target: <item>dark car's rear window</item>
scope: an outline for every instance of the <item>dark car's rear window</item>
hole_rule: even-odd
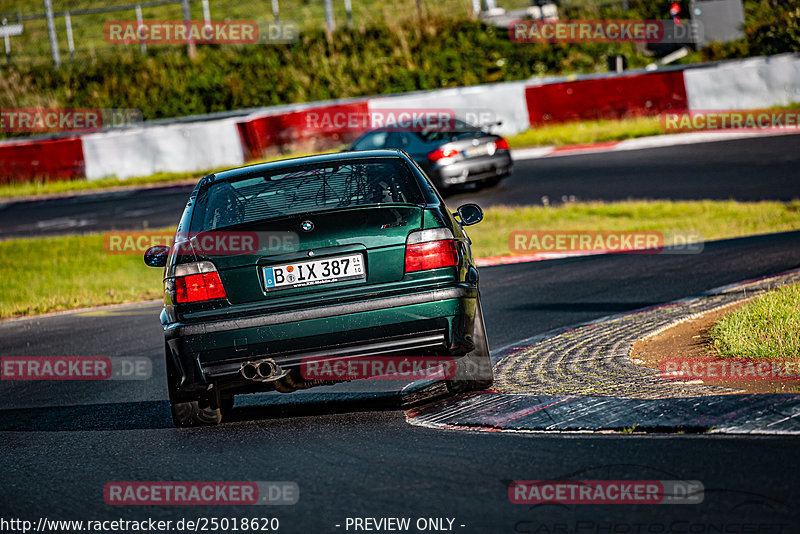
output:
[[[453,120],[453,127],[447,130],[434,130],[415,132],[425,143],[440,142],[446,142],[457,139],[472,137],[478,134],[483,133],[481,129],[477,127],[460,120]]]
[[[191,230],[196,232],[210,230],[272,218],[344,207],[393,203],[424,204],[424,199],[413,173],[405,161],[399,158],[372,158],[306,165],[257,174],[248,174],[230,181],[219,181],[198,192],[191,223]]]

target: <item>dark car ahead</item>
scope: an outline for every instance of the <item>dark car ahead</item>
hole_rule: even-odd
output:
[[[313,156],[254,165],[217,173],[201,179],[188,200],[172,247],[152,247],[144,257],[148,265],[165,267],[165,306],[161,316],[165,337],[169,395],[175,425],[216,424],[233,405],[234,394],[276,390],[283,393],[337,382],[329,380],[310,380],[301,372],[303,363],[318,357],[339,362],[366,358],[446,358],[453,362],[454,373],[446,376],[451,391],[489,387],[493,380],[478,288],[478,273],[471,254],[470,241],[462,227],[482,220],[480,207],[468,203],[452,214],[425,175],[406,154],[392,149]]]
[[[459,120],[452,120],[446,129],[437,128],[427,131],[399,131],[395,128],[381,128],[364,133],[349,146],[350,151],[390,148],[403,150],[413,158],[431,179],[437,188],[443,192],[456,185],[472,182],[492,186],[511,173],[513,165],[507,140]]]

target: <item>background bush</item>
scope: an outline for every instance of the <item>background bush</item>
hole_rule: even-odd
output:
[[[521,44],[510,42],[504,30],[484,26],[481,22],[461,17],[429,17],[423,24],[413,19],[358,28],[342,28],[330,35],[320,29],[306,29],[296,43],[290,45],[200,46],[196,60],[189,59],[183,47],[149,47],[147,55],[140,55],[134,45],[113,56],[65,63],[59,70],[46,63],[0,66],[0,107],[54,106],[63,107],[139,108],[147,120],[290,103],[526,79],[533,76],[606,71],[608,55],[626,54],[629,68],[641,67],[652,61],[632,44]],[[746,2],[746,39],[723,45],[716,44],[688,56],[683,62],[724,59],[800,51],[800,0],[750,0]],[[563,11],[568,18],[667,18],[668,1],[629,0],[630,11],[587,3]]]

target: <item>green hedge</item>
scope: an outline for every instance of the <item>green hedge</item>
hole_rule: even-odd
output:
[[[495,29],[465,18],[432,18],[421,24],[411,22],[354,29],[343,28],[330,35],[321,30],[306,30],[299,41],[290,45],[200,46],[197,58],[191,61],[182,47],[150,47],[145,57],[130,47],[111,57],[65,63],[58,71],[49,64],[0,66],[0,107],[58,106],[67,107],[140,108],[146,120],[289,103],[470,85],[524,79],[532,76],[605,71],[608,55],[625,54],[630,68],[642,67],[652,60],[638,53],[633,44],[521,44],[510,42],[504,29]],[[725,59],[800,50],[800,0],[750,0],[745,3],[747,18],[744,41],[713,46],[692,55],[686,61]],[[629,0],[630,9],[626,14],[602,8],[565,14],[573,18],[616,17],[665,18],[664,5],[648,0]]]
[[[46,64],[13,66],[0,69],[0,107],[41,105],[75,107],[137,108],[142,110],[145,120],[295,102],[401,92],[522,79],[536,75],[606,70],[606,55],[626,53],[631,67],[644,66],[648,59],[636,53],[633,45],[564,45],[522,44],[510,42],[504,30],[486,27],[468,19],[429,20],[424,26],[374,27],[363,29],[342,29],[329,36],[322,30],[308,31],[293,45],[200,46],[197,59],[191,61],[182,47],[152,49],[145,57],[132,50],[107,59],[66,64],[57,70]]]

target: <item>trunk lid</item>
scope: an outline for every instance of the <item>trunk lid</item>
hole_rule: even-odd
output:
[[[344,208],[329,211],[295,215],[209,232],[204,232],[192,237],[193,252],[197,260],[211,261],[217,267],[229,300],[234,304],[291,297],[303,294],[330,291],[355,285],[376,284],[399,281],[403,278],[406,237],[409,233],[422,227],[422,208],[414,205],[375,205]],[[286,266],[301,279],[309,273],[310,262],[314,262],[307,282],[294,280],[297,287],[281,286],[277,287],[265,281],[265,268],[273,268],[269,276],[280,285],[287,274]],[[363,278],[358,275],[359,268],[350,261],[358,262],[361,255]],[[319,277],[326,279],[332,276],[338,281],[323,284]],[[334,263],[322,263],[333,258],[338,258]],[[347,272],[336,273],[339,268]]]

